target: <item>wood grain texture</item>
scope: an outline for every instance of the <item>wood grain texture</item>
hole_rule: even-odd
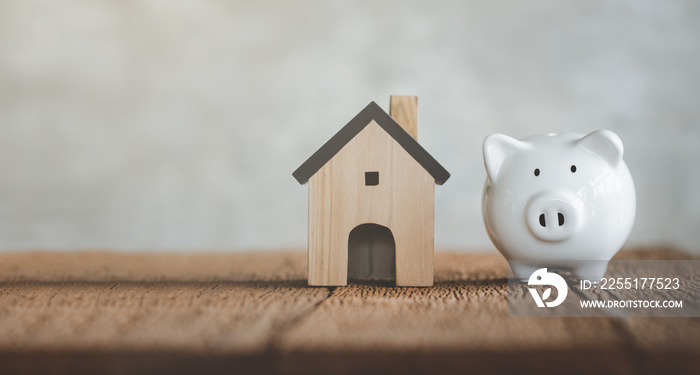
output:
[[[406,96],[392,95],[390,98],[390,116],[410,134],[414,139],[418,140],[418,98],[415,96]]]
[[[309,180],[309,285],[338,286],[347,284],[348,254],[348,241],[350,232],[359,225],[369,223],[381,225],[390,229],[394,237],[396,253],[396,285],[429,286],[433,283],[434,210],[434,178],[373,120]],[[379,171],[379,184],[375,186],[365,186],[364,174],[368,171]]]
[[[328,373],[332,374],[417,373],[577,374],[678,373],[695,374],[700,365],[700,318],[517,318],[507,317],[507,264],[499,254],[435,253],[435,286],[431,288],[410,288],[368,283],[331,288],[305,287],[305,251],[232,254],[123,254],[103,252],[0,254],[0,373],[99,374],[150,373]],[[682,254],[667,250],[620,252],[617,259],[688,259]]]

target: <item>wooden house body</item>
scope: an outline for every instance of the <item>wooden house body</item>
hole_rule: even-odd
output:
[[[401,113],[413,136],[373,101],[292,174],[301,183],[309,183],[308,250],[308,285],[329,286],[347,285],[348,279],[395,279],[397,286],[431,286],[433,282],[434,226],[434,186],[445,182],[450,174],[419,145],[415,138],[415,97],[392,97],[392,113]]]

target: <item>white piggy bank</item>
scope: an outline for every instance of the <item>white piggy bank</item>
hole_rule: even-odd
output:
[[[492,242],[508,260],[515,278],[527,280],[534,271],[543,267],[571,271],[576,278],[597,281],[603,278],[609,260],[622,247],[632,228],[636,209],[635,189],[631,175],[623,159],[623,144],[617,135],[607,130],[599,130],[586,135],[571,133],[540,135],[521,140],[498,134],[489,135],[483,142],[483,154],[487,175],[482,204],[485,225]]]

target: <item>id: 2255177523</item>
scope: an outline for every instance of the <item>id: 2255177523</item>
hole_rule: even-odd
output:
[[[679,278],[661,277],[638,277],[632,278],[628,277],[624,278],[604,278],[600,280],[599,288],[611,290],[620,289],[657,289],[676,290],[680,288],[680,283]],[[581,288],[585,289],[586,284],[590,285],[590,282],[586,280],[580,280]]]

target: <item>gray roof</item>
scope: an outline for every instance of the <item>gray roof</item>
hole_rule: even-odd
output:
[[[352,139],[358,134],[373,120],[382,128],[418,162],[434,179],[437,184],[441,185],[449,179],[450,173],[446,170],[409,134],[374,102],[371,102],[347,124],[301,165],[292,174],[300,184],[304,184],[321,168],[331,159]]]

